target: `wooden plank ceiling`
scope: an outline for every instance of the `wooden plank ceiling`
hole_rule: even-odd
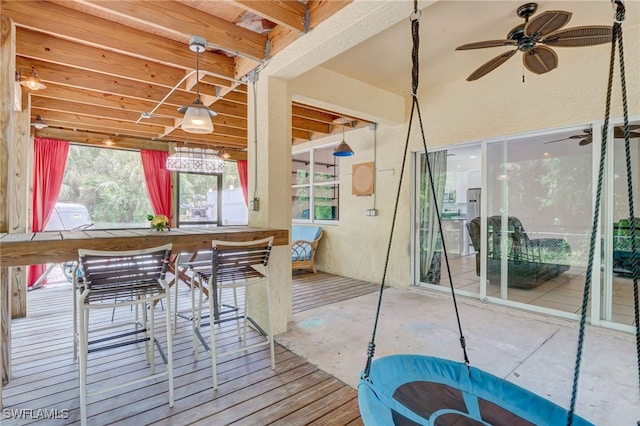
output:
[[[201,144],[235,153],[247,148],[247,75],[264,65],[281,50],[345,6],[350,1],[296,0],[275,1],[263,0],[208,1],[204,0],[62,0],[36,1],[2,0],[2,13],[16,23],[16,68],[26,77],[33,68],[47,88],[31,92],[31,115],[33,121],[39,114],[49,127],[35,131],[36,136],[61,139],[90,144],[102,144],[108,138],[121,148],[167,149],[167,142]],[[189,49],[189,41],[193,34],[207,40],[207,50],[199,55],[200,69],[199,91],[202,102],[219,114],[213,118],[214,132],[206,135],[187,134],[180,129],[181,114],[176,111],[178,107],[193,102],[196,95],[195,80],[196,54]],[[340,114],[293,102],[292,108],[292,144],[342,131]],[[369,123],[349,116],[346,129],[365,126]],[[191,72],[191,77],[180,83]]]

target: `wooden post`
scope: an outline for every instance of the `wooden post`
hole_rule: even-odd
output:
[[[28,96],[15,81],[15,40],[16,36],[15,25],[8,17],[2,15],[0,23],[0,98],[1,106],[0,119],[0,232],[22,233],[27,231],[29,185],[28,180],[31,167],[30,117]],[[9,381],[11,374],[11,318],[26,316],[26,267],[7,268],[0,265],[0,377],[0,407],[2,406],[1,387]],[[12,312],[13,304],[19,310]]]
[[[8,149],[7,142],[10,132],[10,123],[12,107],[11,86],[13,82],[11,78],[15,65],[15,56],[12,60],[12,37],[14,33],[11,21],[3,15],[0,19],[0,100],[1,104],[0,115],[0,232],[8,232],[8,210],[7,205],[8,171]],[[2,388],[9,378],[7,371],[10,367],[9,359],[10,351],[10,326],[10,296],[8,274],[7,268],[0,266],[0,409],[2,405]]]

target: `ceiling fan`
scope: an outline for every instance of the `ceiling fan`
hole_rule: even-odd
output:
[[[488,40],[461,45],[455,50],[466,50],[505,46],[516,46],[515,50],[508,51],[488,61],[473,72],[466,80],[471,81],[479,79],[505,62],[519,51],[523,53],[523,63],[527,69],[536,74],[543,74],[557,67],[558,61],[556,53],[550,48],[541,44],[559,47],[579,47],[596,45],[610,42],[612,37],[612,27],[596,25],[575,27],[561,30],[571,19],[572,13],[565,11],[546,11],[529,20],[536,11],[538,6],[536,3],[527,3],[517,8],[516,15],[526,21],[512,29],[504,40]]]
[[[573,135],[565,138],[544,142],[547,144],[559,142],[573,139],[574,140],[578,139],[578,146],[584,146],[588,145],[592,143],[592,129],[584,129],[583,134],[577,135]],[[633,126],[629,126],[630,138],[640,138],[640,132],[635,130],[640,130],[640,125]],[[624,131],[622,127],[614,127],[614,138],[619,139],[624,139]]]

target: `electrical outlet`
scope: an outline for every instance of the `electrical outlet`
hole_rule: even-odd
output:
[[[377,216],[377,209],[368,209],[365,211],[365,215],[368,216]]]
[[[251,200],[250,201],[250,210],[253,211],[258,211],[259,209],[259,198],[256,197]]]

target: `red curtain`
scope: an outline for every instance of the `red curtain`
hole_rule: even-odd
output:
[[[166,168],[166,160],[169,154],[163,151],[145,150],[140,150],[147,190],[155,215],[166,215],[169,219],[171,216],[171,188],[170,173]]]
[[[248,207],[248,164],[247,160],[237,160],[236,162],[242,191],[245,203]]]
[[[54,209],[60,191],[70,142],[43,138],[34,138],[34,162],[33,185],[32,214],[31,228],[33,232],[40,232],[44,229]],[[27,271],[27,283],[30,288],[45,270],[45,265],[30,265]]]

